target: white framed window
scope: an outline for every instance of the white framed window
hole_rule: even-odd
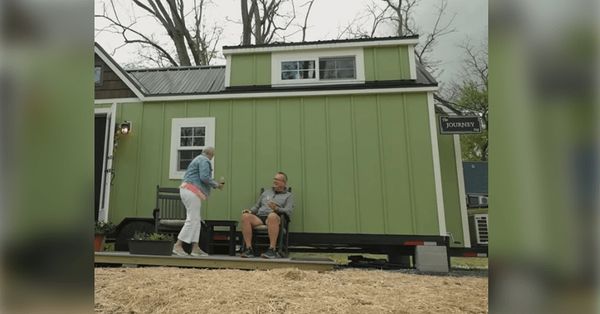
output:
[[[215,139],[215,117],[204,117],[202,118],[176,118],[172,119],[171,139],[170,168],[169,179],[182,179],[188,165],[195,157],[199,155],[206,146],[210,146],[214,147]],[[213,160],[213,170],[214,168],[214,158]]]
[[[351,49],[338,49],[272,53],[272,65],[271,86],[308,85],[338,84],[340,83],[364,83],[364,52],[362,48],[355,48]]]
[[[98,86],[102,85],[102,67],[100,66],[96,66],[94,69],[94,71],[95,85]]]
[[[302,61],[285,61],[281,63],[281,79],[284,80],[311,79],[315,79],[315,60],[304,60]]]
[[[350,56],[348,57],[331,57],[319,58],[319,80],[329,80],[352,79],[356,79],[356,62],[354,56]]]

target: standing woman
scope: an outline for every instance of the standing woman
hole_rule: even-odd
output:
[[[224,184],[215,181],[212,177],[212,166],[210,162],[214,156],[214,147],[205,147],[200,155],[193,159],[186,171],[180,189],[180,194],[182,201],[186,208],[186,220],[177,238],[178,239],[173,248],[173,254],[180,256],[188,256],[182,246],[183,242],[192,244],[192,251],[190,255],[195,256],[207,256],[207,254],[199,248],[198,241],[200,236],[201,222],[201,217],[200,213],[201,205],[201,201],[206,200],[209,195],[212,188],[222,189]]]

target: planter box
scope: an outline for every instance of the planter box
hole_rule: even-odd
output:
[[[103,251],[103,249],[105,241],[105,235],[103,234],[95,234],[94,243],[94,250],[95,252],[99,252]]]
[[[172,251],[174,242],[165,240],[161,241],[147,240],[129,240],[129,250],[130,254],[156,255],[161,255],[168,256],[172,255]]]

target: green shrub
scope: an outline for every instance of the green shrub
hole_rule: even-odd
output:
[[[112,222],[97,221],[95,224],[95,234],[105,234],[103,235],[115,233],[116,227]]]
[[[168,234],[154,233],[136,232],[133,237],[132,240],[143,240],[158,241],[162,241],[166,240],[169,241],[173,241],[173,236]]]

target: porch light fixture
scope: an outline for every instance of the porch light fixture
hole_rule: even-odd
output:
[[[121,134],[125,135],[130,133],[132,129],[132,122],[130,121],[125,121],[119,125],[119,129],[118,129]]]

